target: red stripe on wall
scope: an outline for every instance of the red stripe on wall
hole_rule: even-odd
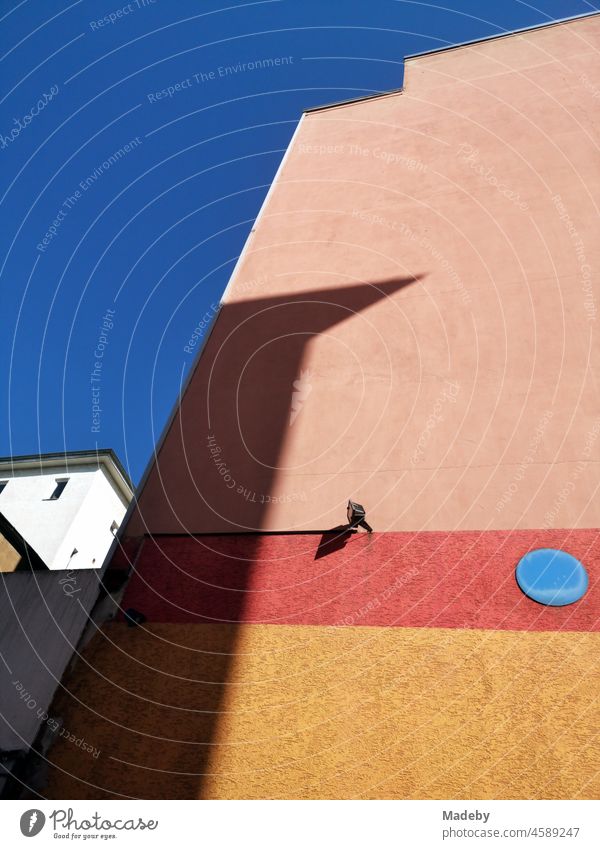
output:
[[[354,534],[342,539],[312,535],[161,537],[147,540],[127,589],[122,607],[134,607],[154,622],[232,622],[329,625],[374,625],[381,626],[600,631],[600,530],[541,530],[533,531],[450,532]],[[590,589],[581,601],[563,608],[547,608],[526,598],[515,583],[514,572],[518,560],[531,549],[543,547],[564,548],[584,563],[590,576]]]

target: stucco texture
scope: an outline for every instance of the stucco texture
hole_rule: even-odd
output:
[[[268,535],[258,536],[161,537],[146,539],[123,600],[123,607],[139,609],[152,622],[261,623],[327,625],[379,625],[413,627],[477,627],[507,630],[543,630],[600,631],[600,530],[566,529],[527,531],[449,532]],[[531,550],[542,547],[565,549],[584,563],[589,575],[589,590],[579,602],[563,607],[547,607],[529,600],[518,587],[515,578],[516,563]]]
[[[215,708],[209,682],[219,675],[219,652],[231,650],[231,626],[156,624],[135,632],[115,623],[98,636],[85,657],[91,666],[72,682],[75,696],[94,694],[94,713],[72,704],[63,714],[68,728],[102,751],[97,760],[63,740],[53,749],[54,771],[48,794],[52,798],[391,798],[596,798],[600,792],[600,763],[596,701],[600,686],[600,634],[397,628],[245,625],[237,631],[235,652],[220,708],[217,733],[208,738],[205,710]]]
[[[142,611],[149,621],[136,629],[115,621],[96,635],[53,706],[70,730],[102,751],[97,761],[62,739],[50,752],[53,765],[46,793],[53,798],[147,797],[152,798],[588,798],[600,793],[600,750],[598,730],[600,595],[597,531],[544,531],[352,535],[342,547],[332,535],[171,537],[145,540],[122,605]],[[591,588],[581,601],[564,608],[546,608],[526,598],[515,585],[514,566],[523,553],[541,544],[566,546],[587,564]]]
[[[128,533],[193,533],[330,528],[342,520],[348,496],[369,506],[371,524],[381,531],[600,526],[599,472],[600,456],[597,334],[600,182],[597,106],[600,17],[594,16],[407,61],[403,92],[305,114],[222,300],[223,304],[167,436],[157,453]]]

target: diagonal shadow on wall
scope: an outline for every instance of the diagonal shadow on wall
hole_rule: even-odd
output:
[[[56,704],[68,725],[102,751],[99,758],[85,761],[63,743],[50,754],[58,768],[52,771],[46,794],[54,798],[102,798],[122,795],[145,798],[203,798],[209,793],[205,779],[211,771],[211,755],[218,740],[219,719],[226,707],[226,698],[249,586],[260,572],[261,559],[268,555],[268,502],[260,497],[272,493],[289,427],[292,392],[311,339],[363,313],[371,306],[417,282],[420,277],[405,277],[285,296],[225,303],[139,498],[139,508],[127,527],[127,536],[147,535],[122,605],[140,610],[147,616],[147,624],[131,630],[121,622],[107,626],[97,634]],[[317,547],[311,536],[315,569],[328,546],[324,536]],[[234,485],[221,472],[225,467]]]

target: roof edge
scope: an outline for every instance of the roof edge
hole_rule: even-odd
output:
[[[600,15],[600,10],[593,11],[545,22],[540,24],[535,24],[509,31],[466,41],[444,47],[408,54],[404,57],[404,61],[454,50],[490,41],[506,38],[541,29],[549,28],[582,19],[594,17]]]
[[[355,98],[351,98],[326,104],[310,107],[304,110],[302,114],[307,114],[346,105],[350,105],[359,102],[400,94],[403,92],[403,87],[393,89],[366,95],[362,95]]]
[[[58,465],[75,467],[91,463],[104,467],[127,500],[131,500],[135,491],[132,481],[114,450],[110,448],[95,449],[37,454],[0,457],[0,476],[3,471],[13,471],[19,468],[24,469],[43,469]]]
[[[446,52],[478,44],[510,37],[528,32],[560,25],[571,22],[600,15],[600,10],[593,11],[532,25],[514,30],[504,32],[438,48],[405,55],[403,59],[404,63],[411,60]],[[383,97],[400,94],[404,91],[402,87],[371,94],[306,108],[302,114],[308,114]]]

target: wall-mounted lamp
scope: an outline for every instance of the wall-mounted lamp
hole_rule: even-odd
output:
[[[368,533],[372,533],[373,529],[366,521],[366,512],[363,506],[349,499],[347,508],[348,526],[349,530],[354,529],[360,526],[366,529]]]

